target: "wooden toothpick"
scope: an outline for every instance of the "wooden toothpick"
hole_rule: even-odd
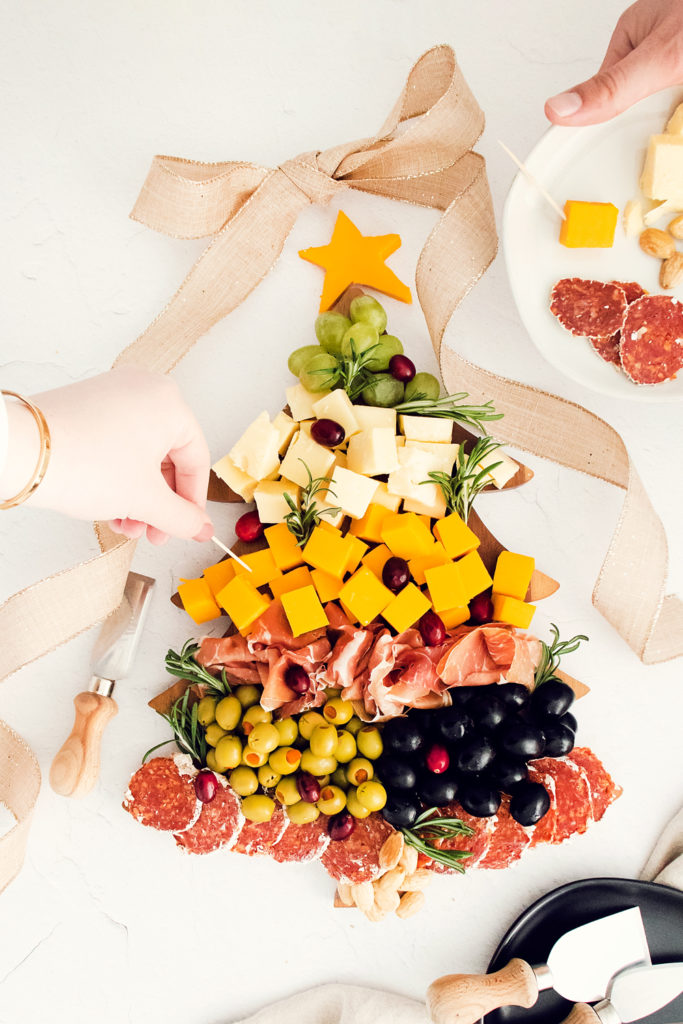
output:
[[[519,158],[500,140],[497,140],[500,146],[514,162],[530,183],[534,186],[553,209],[562,219],[566,219],[566,214]]]
[[[238,555],[225,545],[214,535],[210,538],[214,543],[249,572],[253,571],[250,566],[243,561]]]

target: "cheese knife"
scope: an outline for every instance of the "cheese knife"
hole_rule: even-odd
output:
[[[92,789],[99,774],[101,739],[107,722],[117,714],[118,707],[112,695],[116,681],[124,678],[129,674],[138,645],[155,580],[131,571],[127,578],[121,604],[104,622],[95,643],[92,658],[92,676],[89,688],[74,698],[76,713],[72,732],[54,758],[50,772],[50,784],[55,792],[63,796],[83,797]]]
[[[605,997],[610,981],[615,974],[629,965],[651,962],[639,907],[633,907],[583,925],[566,933],[557,940],[551,950],[546,964],[532,966],[519,958],[514,958],[501,970],[489,975],[447,975],[434,982],[427,992],[427,1003],[432,1019],[438,1024],[476,1024],[481,1017],[500,1007],[512,1005],[528,1008],[535,1004],[541,991],[554,988],[560,995],[574,1003],[594,1002]]]
[[[607,998],[591,1007],[585,1003],[577,1003],[563,1024],[629,1024],[650,1015],[668,1004],[683,992],[683,963],[679,962],[627,968],[616,975],[610,983],[607,993]]]

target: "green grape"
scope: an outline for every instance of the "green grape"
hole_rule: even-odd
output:
[[[301,383],[307,390],[313,393],[318,393],[331,390],[335,384],[338,365],[336,358],[332,355],[324,351],[308,360],[299,373]]]
[[[307,345],[295,349],[290,355],[288,359],[288,370],[295,376],[299,376],[306,363],[313,357],[319,354],[323,351],[319,345]]]
[[[375,328],[380,334],[386,330],[387,322],[387,315],[381,304],[375,299],[368,295],[362,295],[353,299],[350,305],[350,315],[354,323],[362,323],[367,324]]]
[[[358,355],[373,346],[378,344],[379,336],[377,329],[367,324],[360,323],[358,324],[353,324],[344,334],[341,344],[341,352],[344,357],[352,358],[355,350],[355,354]]]
[[[341,344],[343,336],[351,326],[351,321],[340,313],[332,312],[324,312],[318,316],[315,322],[315,331],[317,339],[324,350],[338,357],[341,353]]]
[[[402,354],[404,350],[401,342],[397,337],[390,335],[381,335],[379,339],[378,348],[374,350],[366,365],[368,369],[374,372],[384,371],[388,370],[390,359],[395,355]]]
[[[405,385],[405,401],[410,401],[414,399],[423,398],[434,401],[439,398],[440,390],[440,383],[435,376],[426,372],[418,372],[414,378]]]
[[[368,405],[379,407],[392,407],[403,401],[404,391],[404,386],[402,382],[396,380],[389,374],[376,374],[362,392],[363,401]]]

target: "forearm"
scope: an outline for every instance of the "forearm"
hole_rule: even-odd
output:
[[[1,457],[0,460],[0,501],[8,499],[19,493],[28,482],[36,466],[40,451],[40,437],[36,422],[30,410],[20,402],[10,398],[6,398],[6,409],[8,424],[7,453],[3,468]]]

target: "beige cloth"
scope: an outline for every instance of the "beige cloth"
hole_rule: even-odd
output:
[[[331,984],[311,989],[265,1007],[252,1016],[241,1020],[237,1024],[427,1024],[429,1017],[424,1003],[394,993],[349,985]]]
[[[683,807],[668,824],[657,841],[641,873],[641,880],[651,881],[683,890]]]

